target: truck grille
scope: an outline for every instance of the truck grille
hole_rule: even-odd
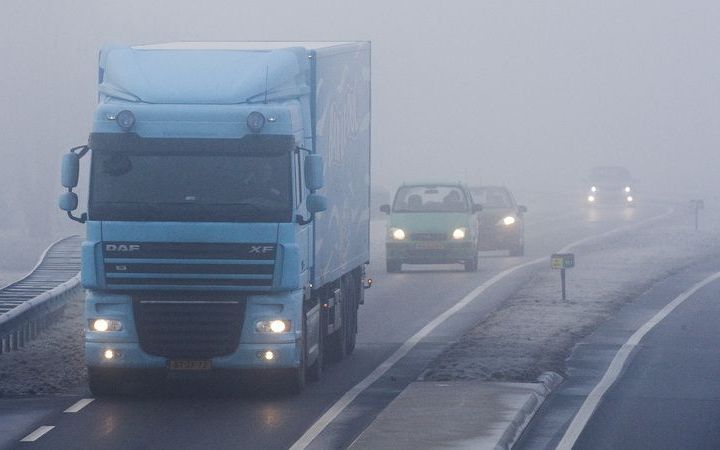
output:
[[[235,351],[238,345],[243,324],[245,305],[245,300],[224,300],[208,298],[154,299],[140,297],[134,299],[133,308],[141,348],[149,354],[171,358],[204,359],[231,354]]]
[[[272,286],[276,249],[275,244],[165,243],[157,243],[103,242],[103,249],[105,277],[108,288],[125,289],[146,289],[152,286],[167,288],[193,289],[198,290],[221,287],[238,290],[267,290]]]
[[[443,233],[412,233],[409,238],[414,241],[443,241],[447,239],[447,235]]]

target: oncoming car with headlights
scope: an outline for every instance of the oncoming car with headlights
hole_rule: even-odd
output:
[[[621,204],[627,206],[634,206],[636,201],[632,185],[633,180],[628,170],[623,167],[615,166],[603,166],[593,168],[587,180],[589,187],[586,197],[586,203],[591,206],[602,204]]]
[[[524,215],[527,211],[527,207],[523,205],[518,205],[512,193],[508,188],[500,186],[479,186],[471,189],[474,200],[482,206],[482,212],[478,215],[479,229],[479,249],[484,250],[508,250],[511,256],[522,256],[524,252]]]
[[[405,184],[397,190],[392,207],[386,204],[379,208],[389,215],[386,242],[387,272],[400,272],[404,263],[415,264],[434,264],[463,263],[466,271],[476,271],[478,264],[478,238],[476,214],[481,208],[472,202],[472,198],[465,186],[459,183],[443,183],[439,184]]]

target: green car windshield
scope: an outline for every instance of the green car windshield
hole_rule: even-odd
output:
[[[469,204],[465,192],[460,188],[456,186],[404,186],[398,189],[393,206],[393,212],[467,212],[469,209]]]

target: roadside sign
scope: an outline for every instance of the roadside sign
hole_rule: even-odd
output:
[[[552,254],[551,259],[551,265],[553,269],[565,269],[574,267],[574,254],[570,253],[561,253],[563,254],[557,253],[559,254]]]

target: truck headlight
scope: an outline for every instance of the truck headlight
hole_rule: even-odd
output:
[[[456,240],[460,240],[465,239],[467,233],[465,228],[458,228],[454,230],[452,234],[452,238]]]
[[[592,193],[597,192],[597,187],[595,186],[591,186],[591,188],[590,189]]]
[[[289,331],[291,327],[291,322],[288,320],[283,320],[275,319],[273,320],[264,320],[256,322],[256,331],[263,333],[283,333]]]
[[[631,188],[630,186],[626,186],[624,189],[625,194],[626,193],[630,193],[631,192]]]
[[[89,328],[91,331],[102,332],[114,331],[118,331],[122,330],[122,324],[120,321],[111,319],[94,319],[89,321]]]
[[[512,216],[507,216],[502,219],[502,223],[506,226],[508,226],[512,225],[516,222],[516,218]]]
[[[405,231],[400,228],[391,228],[390,230],[390,234],[393,239],[398,240],[403,240],[407,237]]]

